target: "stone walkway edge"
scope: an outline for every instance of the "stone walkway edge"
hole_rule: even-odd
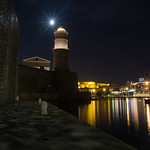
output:
[[[48,115],[44,116],[41,115],[41,105],[36,102],[20,102],[10,105],[6,105],[0,106],[0,117],[1,115],[0,124],[0,150],[136,150],[133,147],[111,136],[104,132],[81,121],[72,115],[64,111],[49,103],[48,106]]]

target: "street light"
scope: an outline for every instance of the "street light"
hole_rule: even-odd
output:
[[[104,93],[106,90],[106,88],[103,88]]]
[[[149,82],[147,81],[145,81],[145,83],[148,87]]]

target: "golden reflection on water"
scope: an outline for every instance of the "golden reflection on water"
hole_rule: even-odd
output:
[[[96,122],[100,123],[101,122],[107,122],[110,127],[111,125],[111,109],[110,100],[105,100],[107,101],[90,101],[92,102],[88,105],[80,106],[78,108],[78,114],[79,114],[78,118],[83,121],[84,121],[93,126],[96,126]]]
[[[97,125],[96,124],[96,102],[95,101],[91,101],[91,104],[83,106],[84,107],[79,106],[78,110],[79,108],[79,119],[80,119],[88,123],[93,126]]]
[[[150,108],[149,104],[146,104],[146,108],[147,120],[148,132],[149,137],[150,135]]]
[[[129,129],[131,125],[131,122],[137,132],[139,129],[139,114],[138,105],[139,103],[137,99],[136,98],[130,99],[129,98],[123,99],[122,99],[115,98],[111,100],[109,99],[105,100],[91,101],[91,103],[86,105],[82,105],[78,107],[78,111],[79,117],[80,120],[84,121],[93,126],[95,126],[98,124],[104,124],[110,128],[111,128],[112,122],[116,123],[121,121],[122,123],[125,121]],[[150,128],[150,111],[147,113],[149,114],[148,118],[149,126],[149,130]],[[148,111],[150,109],[147,105],[148,109],[147,107]]]
[[[127,124],[129,128],[130,126],[130,119],[129,106],[129,99],[127,97],[126,102],[127,114]]]
[[[111,125],[111,115],[110,104],[110,100],[108,100],[108,118],[109,128]]]

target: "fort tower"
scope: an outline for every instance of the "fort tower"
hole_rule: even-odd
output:
[[[60,27],[55,31],[57,32],[54,32],[55,37],[54,46],[53,52],[54,56],[54,61],[53,70],[56,71],[69,71],[68,62],[68,57],[70,49],[69,51],[68,46],[68,33],[64,28]]]

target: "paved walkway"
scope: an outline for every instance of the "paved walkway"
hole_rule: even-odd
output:
[[[38,103],[32,102],[21,102],[16,104],[10,105],[0,106],[0,150],[109,150],[134,150],[134,148],[128,145],[105,133],[100,130],[78,120],[78,119],[64,111],[48,103],[48,116],[41,116],[41,107]]]

